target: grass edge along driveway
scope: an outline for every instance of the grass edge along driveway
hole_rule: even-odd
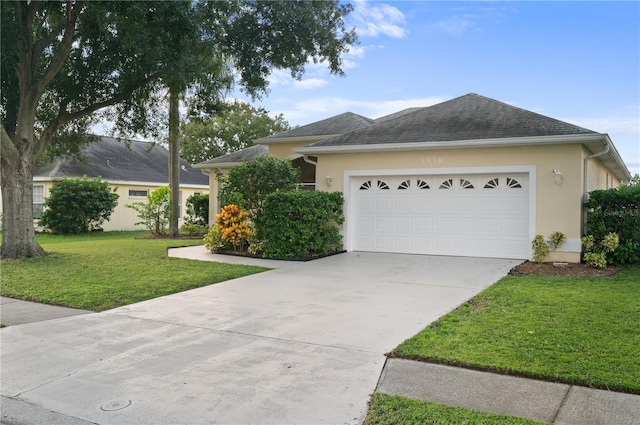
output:
[[[172,247],[201,245],[202,241],[198,239],[149,239],[146,232],[103,232],[84,235],[67,236],[63,235],[38,234],[38,242],[50,254],[42,258],[15,260],[0,260],[2,275],[1,295],[19,299],[88,310],[97,312],[225,281],[268,270],[262,267],[188,260],[167,257],[167,249]]]
[[[418,334],[402,343],[392,352],[391,356],[432,362],[616,391],[640,394],[640,266],[626,268],[613,277],[599,278],[540,276],[507,276],[452,312],[434,322]]]

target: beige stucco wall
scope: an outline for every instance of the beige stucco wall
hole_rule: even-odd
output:
[[[130,204],[136,202],[146,202],[146,197],[129,197],[129,189],[140,190],[147,190],[151,193],[161,185],[141,184],[137,185],[125,184],[109,184],[110,189],[117,188],[116,192],[119,196],[117,205],[112,214],[108,222],[104,222],[102,226],[103,230],[110,231],[146,230],[144,226],[134,224],[140,221],[136,213],[133,209],[125,207],[126,204]],[[194,187],[184,186],[180,188],[181,194],[181,216],[179,219],[179,225],[184,224],[184,218],[186,214],[186,201],[188,197],[196,193],[208,193],[208,187]],[[49,181],[34,181],[34,185],[44,185],[45,189],[45,198],[55,182]]]
[[[322,154],[318,156],[317,176],[332,176],[332,187],[327,186],[324,178],[318,178],[318,190],[344,190],[344,176],[346,171],[363,170],[391,170],[395,169],[424,170],[429,173],[437,174],[441,171],[452,175],[457,170],[462,173],[472,172],[474,168],[507,167],[516,166],[533,168],[535,176],[531,187],[536,190],[534,213],[535,214],[533,234],[542,234],[547,236],[554,231],[559,231],[565,234],[569,241],[549,257],[549,261],[579,261],[579,240],[581,235],[582,161],[582,147],[578,145],[565,145],[493,148],[410,151],[393,151],[369,153]],[[553,169],[563,173],[561,185],[555,183]]]
[[[580,262],[580,247],[582,207],[584,190],[584,160],[590,153],[580,143],[559,145],[503,147],[497,148],[469,148],[411,151],[396,151],[331,154],[318,154],[316,173],[317,190],[345,192],[344,184],[345,174],[354,171],[370,170],[374,175],[377,170],[397,170],[400,175],[405,169],[415,173],[444,174],[484,172],[494,167],[500,167],[501,172],[510,168],[531,170],[530,188],[535,191],[530,207],[532,218],[531,238],[539,233],[547,237],[555,230],[566,234],[567,242],[548,257],[548,261]],[[596,158],[588,162],[588,190],[618,187],[619,181]],[[292,157],[292,149],[307,145],[308,142],[279,143],[269,144],[269,154],[279,158]],[[213,170],[210,177],[210,219],[214,220],[217,209],[218,184]],[[561,184],[556,183],[554,169],[562,173]],[[326,181],[327,175],[331,177],[331,186]]]
[[[295,154],[292,150],[298,148],[308,145],[310,143],[307,141],[299,141],[297,142],[292,142],[286,143],[282,142],[276,143],[270,143],[268,146],[269,151],[269,155],[275,157],[279,159],[290,158],[295,158],[300,156],[299,154]]]

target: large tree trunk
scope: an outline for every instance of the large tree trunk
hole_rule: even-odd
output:
[[[179,154],[180,150],[179,127],[179,94],[178,90],[170,88],[169,93],[169,176],[170,198],[170,214],[169,237],[175,237],[179,236],[178,218],[180,209],[179,201],[180,197],[180,159]]]
[[[2,212],[2,229],[3,233],[2,244],[0,248],[0,258],[12,258],[41,257],[47,254],[36,241],[33,217],[33,176],[35,168],[34,160],[28,160],[34,155],[6,155],[4,150],[1,162]]]

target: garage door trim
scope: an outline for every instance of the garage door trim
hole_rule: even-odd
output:
[[[427,176],[473,174],[477,175],[488,174],[501,174],[516,173],[528,175],[529,198],[528,225],[529,240],[533,239],[535,234],[536,202],[536,166],[497,166],[495,167],[461,167],[405,169],[380,169],[358,170],[344,170],[345,221],[343,230],[345,247],[348,251],[353,251],[355,244],[355,220],[355,215],[353,205],[353,193],[355,189],[353,185],[354,178],[384,176],[416,176],[420,175]]]

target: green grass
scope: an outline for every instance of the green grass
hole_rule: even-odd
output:
[[[471,410],[397,396],[376,393],[372,397],[371,404],[364,425],[496,425],[533,425],[541,423],[514,417],[476,412]]]
[[[268,270],[260,267],[187,260],[167,257],[168,247],[199,245],[202,240],[140,239],[148,234],[144,232],[105,232],[76,236],[38,234],[38,241],[45,250],[51,254],[42,258],[18,260],[1,260],[1,285],[0,292],[3,296],[95,311],[100,311],[220,282]]]
[[[508,276],[503,279],[454,311],[446,315],[403,343],[393,351],[392,356],[429,361],[586,386],[640,394],[640,267],[625,269],[612,278]]]

